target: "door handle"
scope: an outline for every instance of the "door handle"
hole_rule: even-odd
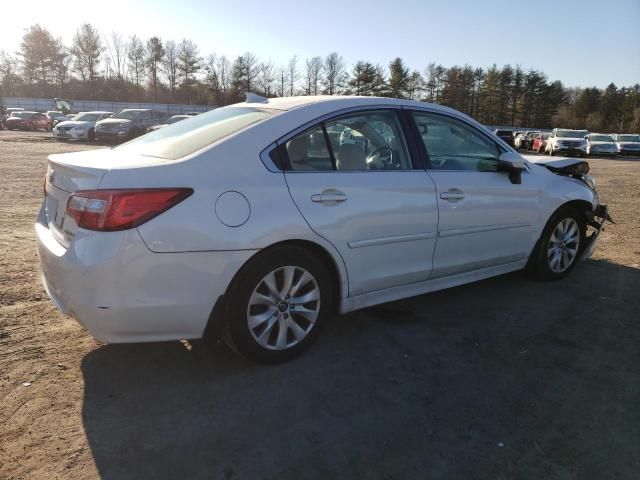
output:
[[[445,200],[452,201],[461,200],[465,198],[464,192],[458,189],[454,188],[447,190],[447,192],[440,193],[440,198]]]
[[[328,189],[319,194],[314,194],[310,197],[312,201],[326,204],[335,204],[343,202],[347,200],[347,196],[342,192],[338,190],[332,189]]]

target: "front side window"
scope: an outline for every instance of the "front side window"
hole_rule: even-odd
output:
[[[459,120],[445,116],[431,113],[413,112],[412,114],[431,163],[431,168],[435,170],[480,171],[497,171],[498,159],[500,153],[497,144],[471,126]]]
[[[285,148],[291,170],[322,171],[332,170],[343,171],[404,170],[413,169],[408,150],[396,112],[392,110],[380,110],[351,113],[320,124],[298,135],[285,143]]]

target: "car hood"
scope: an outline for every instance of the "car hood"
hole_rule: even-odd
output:
[[[126,119],[115,119],[111,118],[109,119],[102,120],[98,122],[97,121],[97,125],[101,125],[110,126],[120,125],[124,126],[130,124],[132,120]]]
[[[578,141],[585,142],[587,141],[583,138],[577,137],[557,137],[557,141]]]
[[[614,142],[604,141],[589,141],[590,145],[595,146],[605,146],[603,145],[611,146],[615,146],[615,144]]]
[[[92,125],[96,122],[84,121],[62,121],[57,124],[56,127],[69,127],[88,126]]]
[[[33,119],[31,118],[26,118],[12,117],[8,117],[6,121],[12,121],[16,122],[25,121],[29,121]]]
[[[579,173],[586,174],[589,170],[589,166],[586,161],[579,159],[572,158],[552,159],[536,156],[527,156],[526,158],[531,162],[542,166],[555,173],[563,175],[578,173],[580,169]]]
[[[640,142],[633,142],[619,141],[621,142],[617,142],[616,141],[617,145],[625,147],[633,147],[640,148]]]

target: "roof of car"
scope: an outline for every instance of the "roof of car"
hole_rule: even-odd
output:
[[[431,109],[459,113],[459,112],[444,106],[418,101],[385,97],[361,96],[320,95],[318,96],[305,96],[283,97],[270,98],[260,101],[239,103],[234,106],[251,106],[260,108],[270,108],[284,111],[319,103],[328,103],[335,104],[335,108],[348,108],[354,106],[379,105],[399,105],[421,107],[429,106]]]

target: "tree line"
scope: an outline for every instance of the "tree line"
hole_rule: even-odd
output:
[[[88,22],[78,28],[70,45],[66,45],[38,23],[26,29],[18,50],[13,52],[0,51],[0,96],[53,97],[123,101],[225,105],[244,100],[244,92],[250,91],[270,97],[279,96],[332,94],[372,95],[411,99],[446,105],[469,114],[484,124],[549,128],[555,126],[613,132],[620,131],[640,132],[640,84],[620,88],[612,83],[605,88],[567,88],[559,81],[550,81],[543,72],[510,65],[476,68],[468,65],[447,67],[430,62],[423,71],[410,69],[400,57],[391,60],[387,66],[361,60],[350,66],[338,52],[303,59],[294,55],[286,64],[278,65],[248,52],[234,58],[214,53],[203,55],[197,45],[190,39],[164,40],[157,36],[146,39],[133,35],[126,39],[118,33],[103,35]]]

